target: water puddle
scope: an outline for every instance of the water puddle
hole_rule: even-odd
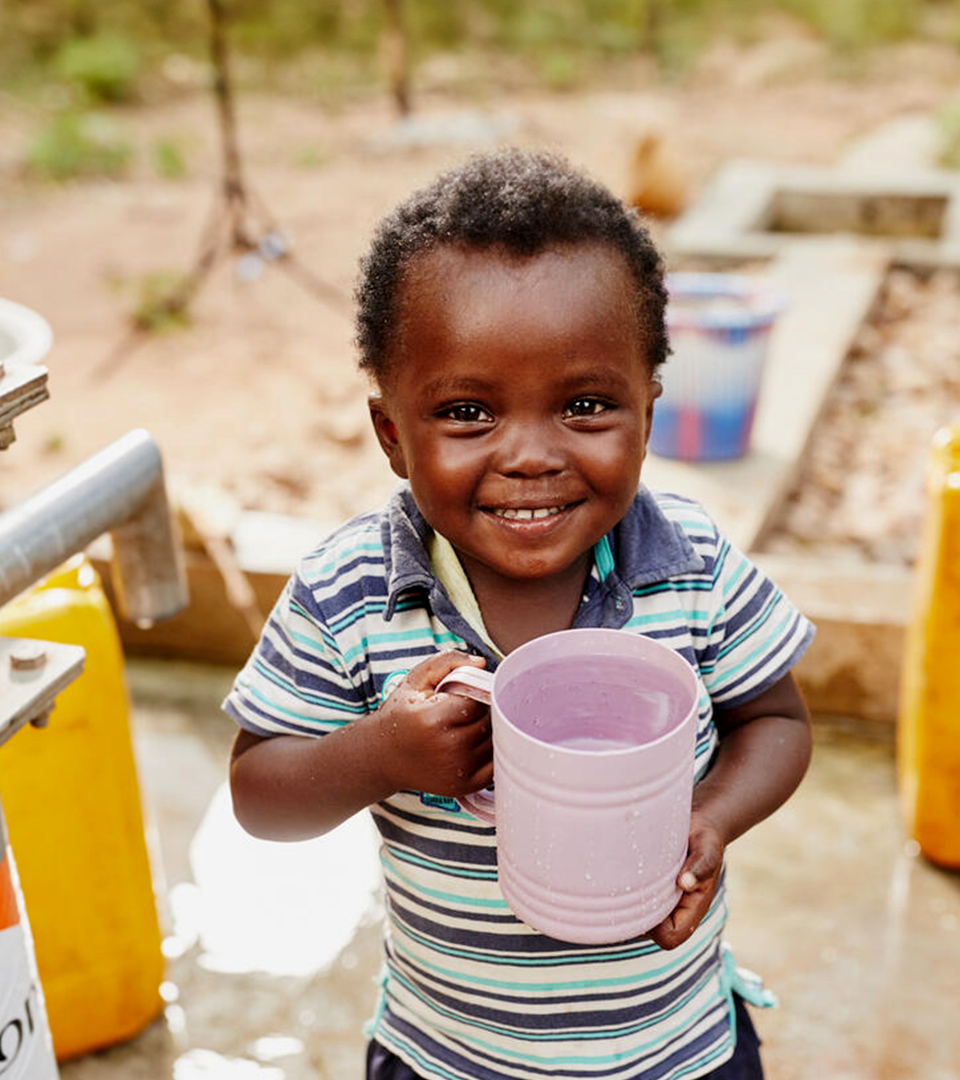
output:
[[[210,1050],[197,1048],[189,1051],[176,1060],[173,1069],[173,1080],[284,1080],[285,1074],[282,1069],[275,1067],[265,1067],[246,1059],[229,1058]]]
[[[257,1039],[253,1045],[252,1052],[259,1061],[266,1062],[272,1061],[301,1054],[305,1050],[304,1043],[299,1039],[291,1036],[281,1035],[268,1035]]]
[[[352,938],[358,926],[380,918],[378,836],[368,813],[358,814],[324,837],[297,843],[273,843],[249,837],[234,819],[228,787],[224,783],[215,794],[189,848],[193,882],[174,885],[169,894],[175,932],[163,944],[167,958],[178,957],[198,943],[202,951],[198,963],[207,970],[230,974],[258,972],[274,975],[307,976],[326,970]]]

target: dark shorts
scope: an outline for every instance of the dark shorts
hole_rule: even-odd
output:
[[[759,1052],[760,1042],[743,1001],[739,996],[734,995],[737,1023],[737,1041],[733,1057],[712,1072],[706,1075],[702,1080],[763,1080],[763,1072]],[[371,1041],[367,1048],[366,1080],[421,1080],[418,1076],[396,1056],[375,1041]]]

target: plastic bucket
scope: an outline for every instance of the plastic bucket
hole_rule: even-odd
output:
[[[11,844],[16,852],[22,892],[35,936],[36,955],[56,1057],[62,1060],[113,1044],[140,1032],[164,1007],[159,990],[165,972],[134,755],[120,641],[113,617],[93,568],[78,556],[54,574],[0,610],[0,633],[82,645],[86,652],[85,675],[59,695],[48,729],[26,728],[0,750],[0,785]],[[8,1079],[0,1060],[0,1080]]]
[[[660,456],[689,461],[710,461],[737,458],[747,453],[771,331],[784,303],[782,296],[750,277],[715,273],[676,273],[667,276],[669,299],[666,317],[673,353],[660,374],[664,392],[655,405],[649,448]]]

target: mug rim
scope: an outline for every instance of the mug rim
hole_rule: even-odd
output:
[[[599,759],[648,752],[663,745],[673,739],[681,737],[690,722],[698,717],[700,692],[697,673],[685,658],[672,648],[643,633],[633,634],[620,628],[588,627],[574,627],[539,636],[517,647],[503,659],[493,674],[493,684],[491,690],[491,717],[495,721],[498,716],[510,729],[513,734],[540,747],[548,747],[558,754],[581,756],[587,755]],[[595,636],[607,636],[618,641],[623,640],[624,635],[641,640],[666,659],[671,668],[675,668],[680,679],[689,681],[692,699],[689,709],[675,725],[655,739],[629,747],[617,747],[606,750],[585,750],[581,748],[565,747],[534,736],[520,728],[506,714],[498,703],[497,682],[501,672],[526,650],[549,639],[584,634]],[[603,655],[623,655],[612,653]],[[509,683],[509,677],[503,681]]]

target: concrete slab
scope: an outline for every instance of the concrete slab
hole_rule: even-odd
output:
[[[728,932],[740,963],[761,972],[780,998],[781,1009],[756,1016],[769,1080],[806,1080],[812,1076],[835,1080],[956,1080],[960,1075],[960,1030],[955,1022],[960,983],[960,875],[928,865],[902,831],[897,804],[893,746],[887,739],[872,740],[842,727],[820,726],[811,770],[797,794],[773,817],[735,843],[730,850],[731,919]]]
[[[843,237],[817,241],[797,240],[782,252],[770,268],[769,282],[784,293],[789,304],[773,330],[754,427],[751,452],[741,460],[713,463],[682,463],[648,455],[643,475],[649,486],[694,497],[704,504],[730,539],[745,552],[753,549],[776,514],[791,485],[826,396],[835,381],[855,335],[873,305],[889,260],[886,250]]]
[[[910,569],[896,565],[871,564],[855,561],[789,557],[756,553],[752,557],[817,627],[816,639],[793,671],[810,709],[815,713],[849,716],[889,725],[891,732],[898,718],[900,695],[900,672],[905,650],[906,627],[913,611],[914,575]]]
[[[775,190],[779,169],[770,163],[745,159],[733,159],[723,166],[711,179],[696,202],[668,228],[664,241],[668,262],[678,257],[715,258],[724,261],[774,258],[782,245],[783,239],[762,231],[765,214]]]
[[[875,168],[852,166],[845,168],[794,166],[740,159],[726,164],[709,183],[699,200],[666,231],[665,244],[668,256],[730,261],[767,259],[798,242],[797,231],[770,231],[776,223],[778,199],[805,200],[807,218],[801,234],[805,242],[828,244],[850,219],[850,234],[884,228],[883,221],[869,224],[874,216],[889,217],[894,235],[858,235],[861,244],[885,249],[893,261],[903,265],[955,265],[960,259],[960,178],[955,172],[941,169],[920,169],[893,162]],[[901,220],[907,212],[896,205],[935,200],[945,204],[938,238],[897,234],[908,223]],[[858,206],[868,199],[874,203],[858,226],[855,213],[838,214],[838,205]]]

